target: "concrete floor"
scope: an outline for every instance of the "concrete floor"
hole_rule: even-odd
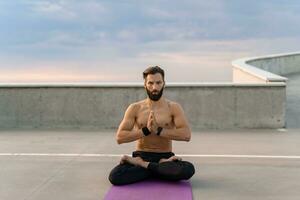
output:
[[[1,131],[0,136],[0,177],[0,199],[7,200],[19,199],[42,200],[54,199],[61,200],[71,199],[90,200],[102,199],[110,186],[107,176],[111,169],[118,163],[119,155],[130,153],[134,148],[133,144],[116,145],[113,131],[94,132],[90,131]],[[183,158],[194,163],[197,173],[191,178],[194,199],[273,199],[298,199],[300,195],[300,136],[297,129],[284,131],[276,130],[248,130],[222,131],[213,131],[193,132],[192,142],[174,142],[174,150],[175,154],[184,154]],[[275,157],[258,158],[238,156],[234,158],[229,155],[258,155],[281,156],[299,156],[297,157]],[[22,155],[17,155],[12,153],[25,153]],[[224,157],[217,157],[217,155],[224,155]],[[190,157],[189,153],[196,157]],[[41,155],[33,154],[29,153],[38,153]]]
[[[287,121],[288,129],[278,130],[251,130],[205,131],[193,132],[191,142],[174,142],[174,153],[182,155],[184,159],[194,163],[197,173],[191,178],[194,200],[208,199],[213,200],[235,199],[240,200],[254,199],[273,200],[294,200],[299,199],[300,193],[300,120],[299,116],[300,112],[300,93],[299,89],[300,81],[299,75],[289,77],[287,105]],[[114,130],[103,131],[99,132],[93,131],[53,131],[11,131],[0,131],[0,200],[46,200],[50,199],[65,200],[102,200],[111,185],[107,178],[109,172],[118,162],[122,154],[130,154],[134,149],[134,144],[117,145],[114,139]],[[263,154],[267,157],[255,157]]]

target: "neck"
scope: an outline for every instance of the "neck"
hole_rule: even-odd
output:
[[[164,97],[161,97],[158,101],[154,101],[152,100],[148,97],[146,101],[147,101],[148,105],[150,105],[150,107],[154,108],[152,107],[156,107],[162,104],[164,100]]]

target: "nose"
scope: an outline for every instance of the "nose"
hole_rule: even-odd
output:
[[[153,90],[159,91],[159,85],[158,84],[154,84],[153,86]]]

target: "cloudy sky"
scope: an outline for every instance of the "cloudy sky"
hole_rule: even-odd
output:
[[[199,81],[231,81],[231,61],[240,57],[257,56],[269,54],[299,51],[300,37],[300,0],[267,0],[255,1],[233,0],[211,0],[207,1],[197,0],[96,0],[39,0],[0,0],[0,82],[62,82],[129,81],[138,82],[142,81],[142,72],[147,66],[159,65],[166,70],[166,81],[194,82]]]

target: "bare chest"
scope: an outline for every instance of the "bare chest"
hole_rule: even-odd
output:
[[[168,106],[164,106],[166,107],[156,108],[158,109],[153,109],[156,122],[157,122],[158,126],[160,126],[164,128],[171,128],[174,126],[172,113],[171,112]],[[150,112],[150,109],[147,107],[141,107],[141,108],[137,116],[136,121],[138,128],[141,128],[147,126],[147,123]]]

